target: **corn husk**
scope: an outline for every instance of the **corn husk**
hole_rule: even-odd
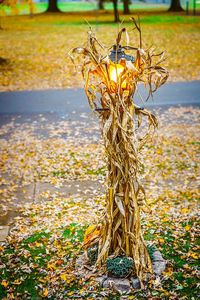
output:
[[[152,264],[142,235],[140,214],[142,207],[145,202],[145,192],[138,178],[138,171],[140,163],[138,155],[144,145],[150,139],[157,124],[157,119],[152,113],[145,109],[141,109],[135,105],[133,97],[137,87],[138,82],[143,82],[145,86],[149,88],[149,93],[148,98],[167,80],[168,74],[165,68],[161,65],[164,60],[164,53],[156,53],[151,49],[142,49],[142,41],[140,25],[133,19],[134,27],[139,33],[139,47],[129,46],[130,40],[125,27],[120,31],[116,39],[117,48],[120,43],[123,34],[126,34],[127,42],[126,50],[134,52],[135,59],[135,63],[123,60],[119,62],[124,66],[124,70],[116,82],[111,79],[109,73],[109,67],[115,65],[110,61],[107,50],[102,44],[98,42],[91,29],[88,33],[88,40],[87,47],[83,48],[79,47],[75,48],[70,51],[70,57],[77,64],[81,65],[83,77],[85,81],[85,91],[90,105],[93,110],[96,110],[100,121],[107,159],[108,176],[107,181],[108,189],[106,197],[107,198],[104,217],[101,221],[101,231],[98,239],[99,243],[99,247],[97,263],[98,267],[104,264],[108,256],[126,255],[133,258],[136,272],[138,277],[142,283],[145,279],[148,272],[152,272]],[[148,119],[148,127],[147,131],[142,138],[138,139],[135,122],[140,127],[143,116]],[[76,59],[78,54],[79,60]]]

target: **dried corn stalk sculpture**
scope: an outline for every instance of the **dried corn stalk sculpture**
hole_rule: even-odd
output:
[[[85,81],[85,89],[90,105],[93,110],[97,111],[101,122],[103,138],[107,157],[108,173],[108,188],[106,202],[105,217],[101,225],[100,235],[91,240],[89,244],[99,242],[97,265],[104,264],[108,256],[115,256],[124,255],[133,258],[136,272],[138,277],[142,282],[145,278],[145,274],[152,271],[152,267],[150,258],[142,236],[140,215],[141,205],[141,198],[146,196],[144,190],[138,179],[138,168],[140,163],[138,158],[138,154],[142,147],[148,140],[157,124],[157,121],[154,115],[145,109],[141,109],[134,104],[133,96],[136,90],[138,82],[142,82],[149,87],[149,96],[160,86],[165,82],[168,76],[168,72],[161,66],[163,60],[163,53],[155,54],[152,49],[144,50],[142,48],[141,32],[140,27],[134,19],[132,19],[136,29],[138,30],[140,38],[140,44],[138,48],[127,46],[122,48],[129,51],[134,51],[135,55],[135,61],[127,60],[125,56],[117,57],[121,39],[123,32],[128,37],[125,27],[120,31],[117,37],[115,46],[116,54],[114,63],[110,58],[106,49],[98,41],[92,31],[89,31],[87,47],[83,48],[75,48],[71,50],[70,55],[74,63],[76,54],[81,55],[80,65],[83,77]],[[135,119],[138,119],[138,128],[141,124],[143,116],[147,117],[149,126],[146,134],[139,140],[136,134]]]

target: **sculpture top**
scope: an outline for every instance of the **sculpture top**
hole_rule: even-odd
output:
[[[110,60],[115,63],[119,63],[117,62],[121,60],[119,59],[125,59],[127,61],[131,61],[133,63],[135,62],[135,58],[133,56],[125,54],[126,53],[122,50],[125,48],[120,45],[117,46],[116,44],[114,45],[113,46],[113,50],[112,48],[111,52],[109,56]]]

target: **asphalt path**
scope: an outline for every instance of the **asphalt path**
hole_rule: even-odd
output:
[[[79,116],[83,113],[90,113],[91,110],[89,106],[83,89],[65,89],[61,90],[50,90],[30,91],[0,92],[0,117],[1,119],[8,115],[19,114],[24,115],[43,114],[47,114],[51,113],[59,117],[61,116],[66,118],[79,119]],[[200,106],[200,81],[193,81],[191,82],[185,82],[167,83],[154,93],[153,99],[149,99],[148,102],[142,103],[138,94],[135,95],[135,101],[138,105],[146,107],[151,109],[157,107],[165,108],[171,106]],[[139,87],[140,94],[145,98],[147,92],[141,84]]]

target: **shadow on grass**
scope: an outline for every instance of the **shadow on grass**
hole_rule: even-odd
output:
[[[11,62],[10,60],[6,58],[0,57],[0,70],[1,72],[5,71],[12,70]]]

